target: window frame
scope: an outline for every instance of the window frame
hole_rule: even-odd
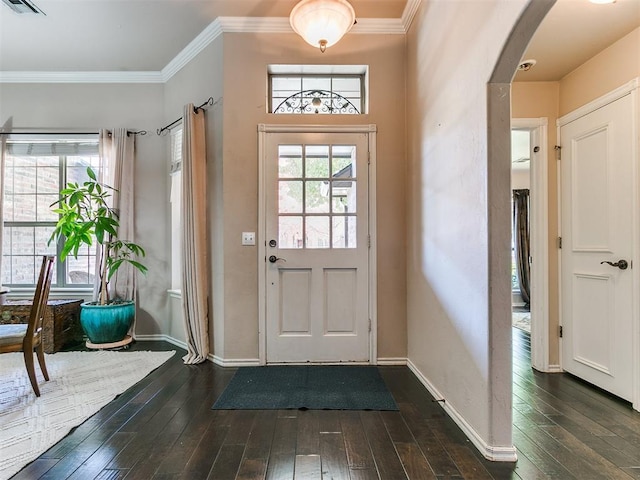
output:
[[[51,289],[67,291],[85,291],[93,289],[93,283],[72,283],[67,280],[68,274],[68,265],[66,261],[60,261],[60,255],[64,242],[62,238],[55,244],[55,277],[52,282]],[[69,157],[80,156],[66,153],[56,153],[52,154],[44,154],[40,156],[58,157],[58,198],[60,198],[60,191],[65,188],[68,180]],[[55,228],[57,220],[38,221],[34,220],[24,221],[7,221],[3,219],[3,237],[9,228],[32,227],[48,227]],[[94,135],[77,134],[73,138],[79,143],[95,143],[95,154],[84,154],[93,157],[99,157],[99,148],[98,137]],[[1,283],[5,287],[9,287],[13,292],[30,291],[36,286],[35,282],[31,284],[25,283]],[[8,268],[6,260],[18,255],[14,255],[11,248],[8,256],[3,250],[3,269]],[[37,143],[41,138],[33,138],[18,142],[10,138],[7,143]],[[61,137],[47,138],[53,143],[66,140]],[[39,155],[25,155],[15,154],[11,156],[20,157],[37,156]],[[2,185],[2,194],[4,198],[6,185]],[[39,258],[39,254],[33,253],[34,258]],[[7,244],[7,239],[3,238],[3,243]],[[33,196],[38,196],[36,190]],[[2,181],[6,182],[4,175]],[[91,167],[96,171],[96,166]]]

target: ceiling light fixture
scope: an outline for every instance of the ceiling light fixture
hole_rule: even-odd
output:
[[[326,49],[339,41],[345,33],[349,31],[355,22],[355,11],[349,2],[345,0],[301,0],[292,10],[290,16],[290,23],[293,30],[312,46],[317,47],[324,53]]]

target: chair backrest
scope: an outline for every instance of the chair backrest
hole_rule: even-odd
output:
[[[54,256],[43,256],[38,282],[35,291],[26,334],[23,343],[23,349],[26,351],[32,350],[35,345],[41,340],[39,336],[43,326],[43,319],[48,300],[54,264]]]

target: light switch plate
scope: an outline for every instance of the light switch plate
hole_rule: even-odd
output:
[[[255,232],[242,232],[242,245],[247,245],[252,246],[250,245],[255,245]]]

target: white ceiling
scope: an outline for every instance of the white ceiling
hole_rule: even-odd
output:
[[[219,16],[249,17],[286,17],[298,0],[34,0],[47,16],[17,15],[4,5],[0,5],[0,72],[121,72],[160,71],[192,40]],[[516,81],[558,80],[589,58],[640,25],[640,0],[619,0],[611,5],[594,5],[585,0],[558,0],[538,30],[524,58],[535,58],[538,64],[528,72],[518,72]],[[350,0],[359,18],[401,18],[407,0]],[[422,0],[427,1],[456,1],[452,0]]]

